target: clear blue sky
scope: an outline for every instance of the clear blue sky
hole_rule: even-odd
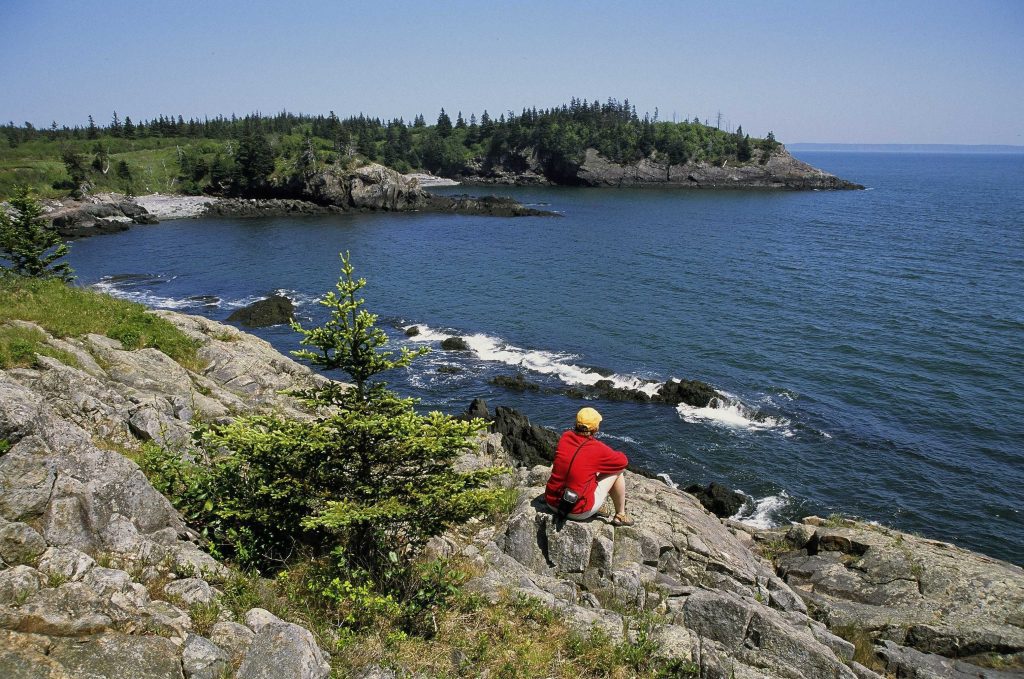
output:
[[[165,0],[101,1],[0,0],[0,121],[82,125],[89,114],[106,123],[114,110],[137,120],[163,114],[191,116],[280,111],[411,118],[421,111],[432,123],[442,105],[450,113],[491,113],[564,104],[572,97],[629,99],[641,113],[659,108],[661,119],[723,116],[723,122],[761,137],[770,129],[784,142],[1024,144],[1024,0],[919,1],[693,2],[488,2],[378,2]]]

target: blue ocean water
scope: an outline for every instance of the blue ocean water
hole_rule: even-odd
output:
[[[388,381],[399,391],[422,398],[424,406],[457,413],[475,396],[521,409],[538,423],[564,429],[582,403],[554,393],[512,393],[487,383],[493,375],[518,373],[552,388],[599,379],[598,367],[624,385],[644,379],[687,378],[705,380],[731,397],[718,408],[698,409],[634,403],[593,403],[603,412],[606,440],[649,469],[668,473],[679,483],[720,481],[749,494],[742,518],[764,526],[811,514],[849,513],[1024,564],[1024,217],[1024,156],[806,152],[800,158],[870,188],[855,192],[691,192],[666,190],[510,189],[501,192],[560,213],[561,217],[512,219],[426,214],[375,214],[303,218],[182,220],[73,243],[70,259],[81,281],[148,304],[224,319],[233,308],[280,289],[295,298],[305,323],[323,320],[316,299],[337,280],[340,251],[350,251],[358,273],[369,280],[364,297],[397,343],[438,345],[443,336],[463,335],[474,350],[466,353],[436,351]],[[296,334],[280,326],[258,332],[284,351],[296,347]],[[401,328],[416,324],[422,333],[408,340]],[[461,372],[437,372],[445,364]]]

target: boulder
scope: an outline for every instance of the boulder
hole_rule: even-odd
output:
[[[47,543],[40,534],[30,526],[21,522],[10,522],[0,527],[0,564],[10,566],[25,564],[35,565],[40,557],[47,549]]]
[[[448,351],[469,351],[471,349],[467,342],[462,337],[451,337],[444,339],[441,343],[441,349]]]
[[[36,569],[24,565],[20,565],[0,571],[0,604],[9,604],[20,605],[39,590],[42,585],[43,577]]]
[[[505,388],[515,392],[538,392],[541,388],[539,384],[527,381],[522,373],[518,373],[514,376],[499,375],[494,377],[490,380],[491,384]]]
[[[695,380],[669,380],[657,392],[654,400],[675,405],[682,403],[696,407],[706,407],[715,399],[726,400],[721,394],[708,384]]]
[[[735,515],[743,506],[745,502],[745,496],[741,494],[713,481],[706,487],[695,485],[688,486],[685,491],[696,497],[706,509],[721,518],[727,518]]]
[[[230,658],[227,653],[209,640],[191,633],[187,638],[182,649],[182,665],[186,679],[221,679],[230,668]]]
[[[233,311],[227,318],[228,322],[233,322],[249,327],[264,327],[288,323],[293,319],[295,307],[291,300],[283,295],[274,295]]]
[[[502,434],[504,448],[515,463],[529,467],[539,464],[549,464],[553,461],[559,438],[559,434],[549,429],[531,423],[526,416],[511,408],[499,406],[495,410],[491,431]]]
[[[209,605],[214,601],[215,595],[209,584],[204,580],[192,577],[174,581],[165,586],[164,591],[173,600],[177,600],[186,606],[199,605]]]
[[[214,624],[210,631],[210,640],[220,648],[227,652],[230,657],[232,663],[236,666],[240,664],[255,636],[254,632],[243,624],[227,621],[222,621]]]
[[[108,632],[101,635],[86,639],[58,639],[53,645],[48,657],[61,665],[69,676],[82,678],[127,679],[184,679],[179,650],[171,640],[158,636],[135,636],[114,632]]]
[[[322,679],[329,674],[330,668],[325,657],[316,644],[312,634],[304,628],[290,623],[272,622],[261,627],[251,644],[236,675],[238,679],[276,679],[280,677],[288,677],[296,679]]]

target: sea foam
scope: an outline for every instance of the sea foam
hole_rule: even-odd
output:
[[[736,514],[730,518],[755,528],[762,529],[769,529],[779,525],[779,514],[790,504],[790,496],[783,490],[777,495],[771,495],[754,501],[752,507],[748,503]]]
[[[588,368],[577,365],[571,361],[579,357],[572,354],[541,350],[529,350],[514,346],[498,338],[486,334],[456,335],[418,324],[405,327],[417,327],[420,333],[407,339],[413,342],[438,342],[455,337],[461,337],[479,360],[500,363],[528,370],[539,374],[550,375],[569,385],[593,385],[602,380],[609,380],[617,388],[637,390],[653,396],[660,387],[660,383],[629,375],[612,374],[607,376]]]

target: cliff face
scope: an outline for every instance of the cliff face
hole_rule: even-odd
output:
[[[936,542],[861,524],[832,525],[811,519],[784,532],[764,534],[709,514],[694,497],[654,479],[627,473],[629,510],[638,524],[615,528],[603,519],[559,524],[542,502],[542,491],[550,469],[523,451],[541,438],[527,422],[516,428],[498,426],[509,413],[498,409],[493,432],[457,463],[463,470],[501,463],[515,468],[502,482],[520,491],[520,500],[508,519],[467,537],[435,537],[428,549],[441,557],[458,554],[476,564],[479,575],[466,586],[488,599],[510,591],[536,598],[584,633],[598,627],[617,640],[632,636],[629,619],[645,610],[657,615],[656,637],[665,655],[695,663],[702,678],[864,678],[881,676],[853,659],[854,653],[880,671],[906,677],[1020,677],[960,661],[1024,663],[1024,573],[1017,567]],[[115,341],[95,335],[47,342],[76,358],[76,368],[41,355],[35,367],[0,372],[0,676],[17,676],[26,667],[40,667],[39,676],[219,677],[237,667],[237,676],[325,677],[328,666],[308,631],[255,608],[236,621],[225,615],[204,634],[198,634],[190,606],[215,604],[224,567],[199,549],[197,537],[125,454],[146,440],[183,442],[196,420],[224,421],[242,413],[265,411],[302,418],[303,410],[280,390],[323,380],[257,338],[203,318],[158,312],[201,343],[202,371],[188,371],[157,350],[126,351]],[[785,552],[776,566],[759,556],[759,543]],[[837,635],[864,629],[867,651]],[[477,402],[475,415],[489,416],[485,405]]]
[[[579,164],[555,169],[545,167],[534,153],[511,154],[500,163],[492,166],[476,163],[467,168],[465,180],[469,182],[508,184],[552,184],[603,187],[635,187],[656,186],[695,189],[776,189],[788,190],[835,189],[864,189],[861,185],[844,180],[796,159],[780,146],[764,163],[761,149],[755,150],[753,159],[746,164],[728,160],[723,166],[703,162],[672,165],[649,158],[629,164],[614,163],[592,148],[587,149]]]

